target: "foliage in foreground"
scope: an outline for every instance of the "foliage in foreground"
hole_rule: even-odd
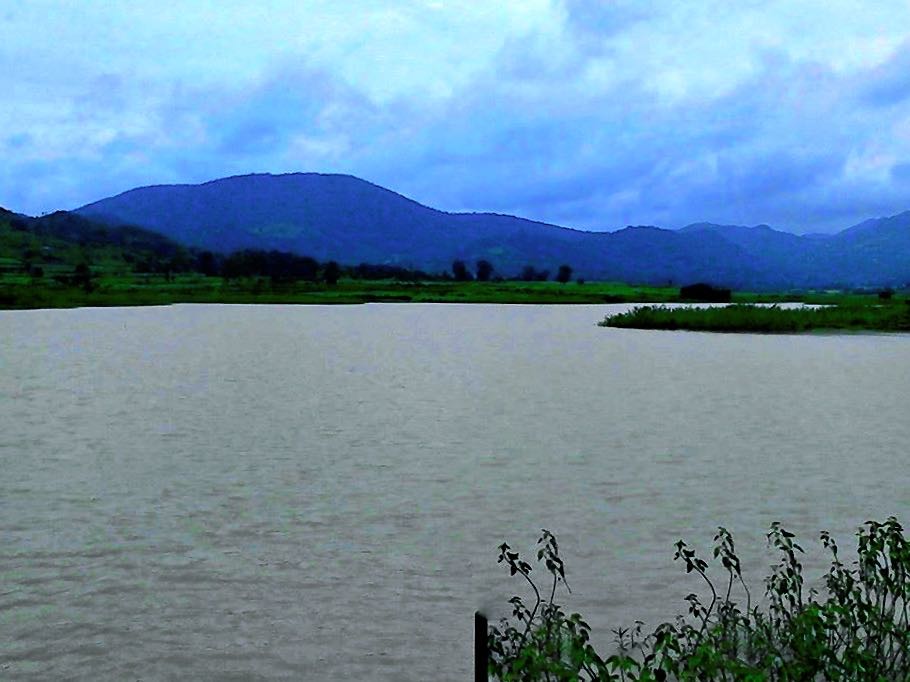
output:
[[[824,595],[805,588],[799,556],[803,551],[792,534],[775,522],[768,533],[769,544],[779,552],[781,558],[766,581],[767,606],[764,611],[752,605],[731,534],[721,526],[715,536],[714,560],[719,562],[728,577],[718,586],[707,576],[708,564],[680,539],[673,560],[682,560],[688,573],[697,573],[710,590],[711,602],[704,605],[694,593],[687,596],[688,614],[658,626],[651,634],[641,637],[641,621],[632,629],[614,629],[618,652],[603,659],[590,644],[590,628],[578,613],[569,615],[555,601],[557,586],[567,583],[555,536],[545,530],[538,541],[537,557],[548,573],[546,593],[530,577],[533,568],[506,544],[500,546],[499,561],[507,564],[512,575],[520,575],[533,590],[533,605],[529,607],[521,597],[512,597],[512,617],[489,629],[490,675],[502,681],[577,680],[638,681],[791,680],[874,681],[910,680],[910,545],[895,517],[883,523],[870,521],[858,530],[858,558],[851,569],[840,561],[837,545],[828,532],[821,532],[822,545],[831,553],[831,566],[825,577]],[[746,598],[745,608],[732,599],[734,590]]]
[[[843,305],[813,308],[781,308],[777,306],[734,305],[718,307],[690,307],[638,306],[627,312],[610,316],[601,321],[600,326],[628,328],[734,332],[802,332],[818,329],[867,329],[889,331],[910,331],[910,305],[897,301],[884,303],[880,300],[874,305]]]

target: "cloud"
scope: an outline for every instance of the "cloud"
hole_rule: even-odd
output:
[[[910,98],[910,42],[906,42],[893,56],[884,63],[872,69],[865,75],[868,80],[859,87],[860,99],[870,105],[882,107],[897,105],[903,103]]]
[[[890,171],[891,177],[898,183],[910,183],[910,162],[904,162],[893,165]]]
[[[72,207],[142,184],[201,181],[242,172],[350,172],[446,210],[493,210],[594,230],[649,223],[673,227],[696,221],[759,223],[806,231],[837,229],[869,216],[904,211],[910,141],[909,81],[910,47],[899,31],[900,6],[884,2],[860,16],[845,3],[806,3],[800,13],[786,2],[706,4],[536,0],[454,6],[417,1],[307,4],[305,12],[276,0],[267,9],[286,12],[282,21],[230,2],[212,19],[212,5],[199,2],[172,33],[137,1],[125,14],[88,2],[87,15],[112,31],[133,26],[130,44],[112,37],[116,49],[103,46],[102,29],[82,56],[76,46],[76,15],[49,19],[61,56],[38,44],[17,76],[0,75],[0,84],[13,94],[0,117],[6,135],[0,141],[7,163],[0,170],[0,204],[30,212]],[[26,55],[27,36],[0,43],[4,59]],[[836,42],[830,39],[834,25],[843,28]]]

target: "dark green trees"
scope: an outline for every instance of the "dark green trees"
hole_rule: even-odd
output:
[[[556,278],[557,281],[563,284],[565,284],[571,280],[573,270],[572,267],[566,264],[563,264],[559,266]]]
[[[477,261],[476,268],[476,280],[484,282],[489,281],[494,269],[493,265],[489,261],[482,259]]]
[[[324,266],[323,277],[324,281],[330,285],[336,285],[341,274],[341,269],[339,265],[336,261],[330,261]]]
[[[452,264],[452,270],[455,281],[468,281],[473,279],[468,271],[465,263],[461,260],[454,260]]]

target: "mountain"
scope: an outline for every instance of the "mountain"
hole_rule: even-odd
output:
[[[897,215],[867,220],[841,232],[825,243],[824,255],[832,272],[846,272],[850,274],[851,281],[860,285],[874,285],[878,282],[910,282],[910,210]]]
[[[837,287],[877,287],[910,283],[910,210],[891,217],[869,219],[833,235],[810,234],[801,236],[774,230],[765,224],[753,227],[699,223],[684,227],[680,231],[686,233],[709,231],[743,248],[762,279],[771,279],[776,275],[794,287],[830,286]]]
[[[695,223],[680,229],[683,234],[712,233],[740,247],[747,255],[748,260],[762,282],[777,282],[779,286],[802,287],[812,286],[817,280],[818,269],[815,263],[819,249],[816,242],[791,233],[775,230],[764,224],[752,227],[733,225],[720,225],[709,223]]]
[[[594,279],[620,279],[642,282],[685,282],[699,278],[736,286],[749,271],[739,247],[714,237],[685,239],[672,230],[632,228],[615,233],[585,232],[505,215],[486,213],[448,213],[432,209],[391,191],[352,176],[300,173],[281,175],[258,174],[232,177],[200,184],[143,187],[81,207],[76,213],[109,224],[133,224],[154,230],[190,246],[219,251],[253,248],[285,250],[347,263],[388,263],[434,271],[448,270],[454,258],[472,263],[481,258],[490,260],[501,275],[514,276],[528,263],[554,272],[561,263],[570,263],[578,276]]]
[[[128,272],[163,261],[189,257],[185,248],[173,240],[148,230],[135,227],[112,227],[69,212],[61,211],[35,218],[0,208],[0,269],[18,271],[34,266],[48,273],[69,272],[80,263],[102,267],[106,270]]]
[[[910,281],[910,245],[907,241],[910,213],[861,224],[838,235],[822,238],[802,237],[761,225],[754,227],[697,223],[676,231],[650,226],[629,227],[612,233],[581,231],[511,216],[489,213],[449,213],[430,208],[394,192],[352,176],[309,173],[277,175],[257,174],[231,177],[196,185],[164,185],[138,188],[80,207],[76,214],[110,225],[134,225],[153,230],[181,243],[198,248],[224,252],[245,248],[276,249],[352,264],[362,262],[394,264],[436,272],[450,269],[453,259],[491,261],[500,275],[513,276],[528,264],[554,271],[563,262],[573,266],[576,276],[641,283],[687,283],[702,281],[738,288],[761,289],[822,286],[881,286]]]

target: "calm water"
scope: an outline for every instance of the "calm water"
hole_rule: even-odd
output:
[[[316,679],[414,680],[467,678],[472,666],[472,611],[481,606],[499,614],[518,585],[496,562],[496,546],[504,540],[530,551],[541,526],[558,533],[574,594],[567,603],[587,616],[605,649],[614,627],[641,617],[651,625],[684,609],[683,597],[697,586],[672,559],[672,542],[682,537],[706,552],[718,523],[733,531],[750,576],[758,582],[774,559],[762,544],[768,523],[779,519],[814,547],[818,529],[828,528],[848,547],[853,529],[865,519],[895,514],[910,524],[909,418],[910,337],[897,335],[756,336],[599,329],[594,322],[623,306],[474,306],[406,304],[345,307],[217,306],[0,312],[0,679]]]

